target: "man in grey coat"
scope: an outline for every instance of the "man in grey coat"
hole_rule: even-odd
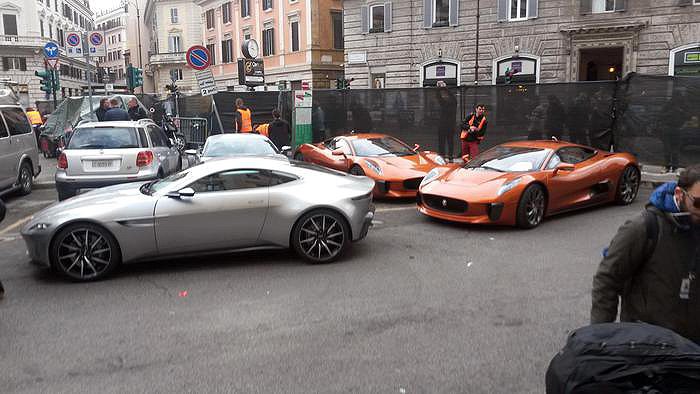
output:
[[[592,323],[614,322],[617,317],[619,302],[621,298],[620,321],[640,321],[668,328],[700,344],[700,262],[700,164],[686,169],[681,175],[678,183],[667,183],[657,189],[651,196],[645,212],[625,223],[618,231],[605,253],[593,281],[591,319]]]

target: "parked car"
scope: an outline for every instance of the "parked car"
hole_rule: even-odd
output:
[[[641,180],[638,162],[633,155],[626,153],[612,153],[562,141],[520,141],[501,144],[482,153],[461,167],[435,169],[426,176],[421,184],[418,196],[418,210],[425,215],[444,220],[478,224],[491,224],[514,225],[524,228],[536,227],[547,216],[576,209],[613,202],[624,205],[631,204],[637,196]]]
[[[185,153],[197,163],[205,162],[212,159],[226,157],[257,156],[278,157],[276,158],[286,159],[285,155],[277,149],[275,145],[266,136],[249,133],[236,133],[234,134],[220,134],[211,136],[207,138],[201,152],[194,149],[186,150]],[[288,151],[289,147],[285,147],[284,151]]]
[[[412,148],[403,142],[391,136],[380,134],[363,133],[339,136],[317,144],[303,144],[297,150],[294,156],[295,160],[301,160],[317,164],[356,175],[365,175],[375,180],[374,196],[398,198],[415,197],[419,186],[424,176],[435,167],[446,165],[445,160],[435,152],[421,151],[418,145]]]
[[[143,181],[163,178],[180,170],[182,166],[182,158],[177,149],[159,126],[149,119],[134,122],[127,121],[82,123],[73,132],[66,149],[59,155],[55,180],[59,200],[64,200],[83,192],[102,187],[122,183]]]
[[[90,192],[54,205],[34,215],[21,232],[32,260],[46,266],[50,266],[72,280],[83,281],[102,278],[115,269],[119,264],[195,254],[239,250],[292,248],[303,258],[312,263],[326,263],[339,258],[351,242],[363,239],[367,233],[374,215],[371,191],[374,183],[366,177],[357,177],[305,163],[267,158],[235,158],[208,161],[161,180],[112,186]]]
[[[13,91],[9,89],[0,89],[0,195],[15,192],[25,195],[31,193],[34,179],[41,172],[36,139],[26,114]]]

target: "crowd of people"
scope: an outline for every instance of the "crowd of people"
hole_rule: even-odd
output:
[[[95,111],[98,121],[137,121],[143,119],[150,118],[146,112],[139,104],[136,98],[131,98],[128,102],[127,109],[124,109],[119,99],[115,98],[110,99],[104,98],[100,100],[100,104],[97,110]]]

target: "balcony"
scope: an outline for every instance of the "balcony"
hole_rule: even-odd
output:
[[[0,46],[24,47],[27,48],[42,48],[50,39],[44,38],[37,36],[27,36],[5,35],[0,35]]]
[[[159,53],[150,55],[150,64],[154,65],[169,64],[183,64],[187,62],[185,58],[186,52],[175,52],[173,53]]]

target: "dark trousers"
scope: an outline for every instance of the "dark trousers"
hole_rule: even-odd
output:
[[[452,158],[454,154],[454,135],[452,131],[447,131],[439,130],[439,144],[438,142],[439,149],[439,154],[444,157],[448,158]]]

